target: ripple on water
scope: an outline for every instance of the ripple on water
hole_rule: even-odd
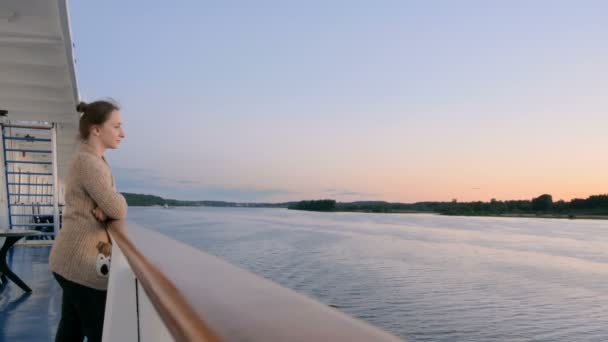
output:
[[[271,209],[192,208],[171,210],[169,218],[163,209],[131,208],[130,219],[147,227],[157,230],[229,261],[413,341],[608,341],[608,267],[608,231],[604,221],[445,217],[430,215],[326,214]]]

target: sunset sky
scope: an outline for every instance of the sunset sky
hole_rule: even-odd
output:
[[[331,197],[340,201],[379,200],[407,202],[426,201],[528,199],[548,192],[557,200],[608,192],[608,1],[188,1],[114,1],[70,1],[70,13],[81,96],[88,101],[110,96],[121,102],[127,137],[117,151],[107,152],[120,190],[180,199],[272,202]]]

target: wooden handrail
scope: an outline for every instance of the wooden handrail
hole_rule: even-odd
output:
[[[176,341],[221,341],[210,329],[206,323],[202,320],[176,286],[143,255],[125,233],[127,224],[122,220],[110,222],[108,229],[114,242],[117,243],[128,262],[133,272],[168,329]]]
[[[298,341],[400,341],[400,339],[366,323],[348,316],[337,310],[237,267],[227,262],[163,235],[129,222],[128,231],[124,221],[114,221],[109,226],[109,232],[126,258],[132,270],[170,332],[177,341],[250,341],[255,342]]]

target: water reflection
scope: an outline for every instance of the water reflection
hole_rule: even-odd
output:
[[[504,218],[471,218],[428,215],[396,215],[341,213],[336,214],[299,212],[275,209],[192,208],[171,210],[134,208],[129,212],[132,220],[223,258],[279,283],[297,290],[414,341],[458,340],[475,341],[500,340],[540,340],[555,341],[608,340],[608,274],[608,235],[604,221]]]

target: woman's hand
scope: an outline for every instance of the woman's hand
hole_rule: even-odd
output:
[[[103,222],[107,221],[108,218],[106,214],[98,207],[97,207],[92,210],[92,213],[98,221]]]

